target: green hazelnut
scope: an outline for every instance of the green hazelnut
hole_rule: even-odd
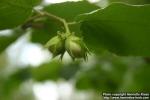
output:
[[[56,36],[55,36],[48,41],[45,46],[45,47],[49,49],[49,50],[53,55],[53,57],[57,56],[61,54],[62,54],[62,57],[65,51],[64,42],[65,42],[63,38],[62,40],[62,37],[58,35]]]
[[[82,40],[82,39],[74,35],[69,35],[71,36],[68,36],[65,42],[65,47],[67,51],[72,58],[72,59],[79,58],[85,58],[83,59],[87,60],[87,56],[88,50],[86,46]]]

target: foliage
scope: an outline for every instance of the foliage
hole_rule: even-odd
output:
[[[1,63],[3,63],[4,58],[0,58],[0,88],[0,99],[5,100],[15,100],[15,96],[13,99],[13,93],[17,87],[19,90],[19,86],[28,81],[32,80],[35,82],[43,82],[47,80],[59,81],[60,79],[69,80],[74,80],[75,88],[81,90],[92,90],[100,92],[105,91],[129,91],[133,92],[136,91],[149,92],[150,88],[150,77],[149,79],[150,67],[149,69],[150,63],[149,59],[150,53],[150,38],[149,30],[150,26],[150,4],[143,5],[150,2],[146,0],[142,0],[139,2],[137,2],[141,0],[109,0],[110,4],[105,8],[101,8],[97,5],[89,3],[85,0],[77,2],[67,2],[55,4],[51,4],[44,6],[42,5],[41,0],[0,0],[0,29],[2,33],[4,29],[11,29],[11,35],[7,36],[0,36],[0,50],[1,56],[7,50],[6,48],[8,47],[28,31],[31,33],[31,43],[38,43],[43,45],[46,44],[48,40],[57,35],[57,32],[60,31],[60,33],[65,33],[65,40],[70,41],[66,47],[68,51],[74,51],[71,47],[70,42],[78,44],[82,50],[82,54],[77,58],[87,58],[87,52],[91,51],[91,55],[89,55],[89,59],[86,63],[81,60],[73,61],[68,64],[58,61],[51,61],[47,63],[42,64],[37,67],[27,66],[24,68],[17,69],[10,74],[3,73],[7,69],[6,65]],[[74,32],[76,39],[70,39],[68,33],[67,28],[69,28],[69,34]],[[34,9],[38,5],[44,7],[42,11]],[[73,59],[75,58],[72,52],[68,52]],[[62,53],[60,50],[55,56]],[[50,50],[52,53],[57,50]],[[141,5],[131,5],[133,4],[143,4]],[[117,1],[122,3],[113,3]],[[33,99],[32,97],[27,99]],[[87,46],[86,48],[85,43]]]

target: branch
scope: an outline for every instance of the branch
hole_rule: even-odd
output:
[[[45,11],[39,11],[35,10],[36,14],[37,12],[39,16],[49,16],[47,17],[52,18],[64,24],[64,27],[66,31],[66,33],[70,34],[72,32],[70,32],[68,24],[65,19],[62,18],[52,14]]]

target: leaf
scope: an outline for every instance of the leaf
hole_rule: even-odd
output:
[[[4,29],[13,28],[25,22],[27,18],[31,15],[33,7],[41,1],[42,0],[1,0],[0,3],[0,30]]]
[[[63,18],[67,20],[68,21],[74,21],[75,16],[80,15],[78,14],[86,13],[99,8],[99,7],[86,1],[81,1],[77,2],[67,2],[55,4],[52,4],[45,7],[44,10],[55,15]],[[33,27],[32,41],[35,42],[41,43],[44,44],[51,38],[56,35],[57,35],[57,31],[64,31],[63,25],[55,20],[49,19],[49,18],[45,20],[43,20],[43,24],[41,28],[35,28]],[[71,25],[70,27],[72,32],[74,32],[78,34],[80,34],[80,24],[75,24],[77,25]],[[37,23],[36,24],[42,23],[42,21]]]
[[[68,21],[74,21],[74,18],[78,15],[82,14],[83,13],[87,13],[99,8],[99,7],[86,1],[81,1],[77,2],[67,2],[61,3],[50,5],[46,7],[45,6],[45,10],[53,14],[63,18],[67,20]]]
[[[136,4],[140,5],[145,4],[149,4],[150,2],[149,0],[107,0],[110,2],[122,2],[131,4],[135,4],[138,5]]]
[[[7,36],[0,36],[0,53],[4,51],[7,47],[21,36],[23,32],[24,31],[16,29],[12,31],[11,35]]]
[[[150,84],[149,86],[150,82],[150,78],[149,76],[150,70],[150,65],[148,64],[146,65],[144,65],[134,69],[133,81],[135,81],[131,84],[130,84],[129,88],[130,90],[132,85],[133,88],[132,89],[134,88],[134,90],[139,91],[137,90],[148,92],[150,91]]]
[[[43,22],[39,21],[41,22],[36,22],[34,26],[33,27],[33,31],[31,35],[32,35],[32,39],[31,37],[32,42],[34,42],[44,44],[51,38],[56,35],[57,35],[57,31],[63,31],[62,26],[61,24],[56,22],[56,21],[48,19],[44,20]],[[40,27],[37,27],[37,24],[41,24]],[[36,28],[35,26],[36,24]]]
[[[94,60],[95,62],[95,64],[88,65],[88,69],[87,70],[87,66],[82,65],[83,70],[82,68],[76,77],[76,79],[77,77],[75,86],[76,84],[77,89],[93,89],[99,92],[106,91],[113,91],[117,90],[121,87],[123,82],[124,82],[124,78],[126,73],[130,67],[126,66],[128,65],[126,64],[131,65],[123,61],[130,59],[123,57],[115,56],[109,53],[105,53],[105,54],[98,56],[98,58]],[[133,60],[130,61],[133,62]],[[139,60],[134,60],[137,61]]]
[[[74,77],[79,69],[80,65],[79,67],[79,62],[69,63],[71,64],[66,64],[66,65],[58,61],[52,61],[48,63],[46,63],[41,65],[36,68],[32,68],[31,71],[32,78],[37,81],[38,81],[54,80],[55,81],[61,78],[61,79],[65,79],[68,80]]]
[[[30,74],[30,68],[22,68],[24,69],[20,69],[15,72],[8,77],[10,78],[5,78],[5,80],[3,80],[4,84],[4,86],[2,88],[4,93],[7,94],[8,94],[15,89],[18,89],[21,83],[25,82],[25,81],[31,77]]]
[[[101,68],[103,66],[99,65],[95,65],[97,66],[92,65],[91,68],[85,71],[82,71],[82,74],[81,72],[79,73],[77,78],[76,81],[75,85],[77,89],[93,89],[99,91],[99,92],[104,91],[113,91],[117,89],[118,88],[118,84],[116,83],[115,78],[113,78],[109,75],[110,74]]]
[[[82,15],[77,17],[76,21],[82,21],[81,29],[84,33],[85,39],[90,48],[97,53],[100,53],[102,49],[108,50],[119,55],[123,55],[125,56],[129,55],[140,56],[150,56],[150,44],[149,46],[150,40],[150,36],[149,32],[150,26],[150,19],[149,21],[150,15],[150,5],[148,5],[134,6],[121,3],[114,3],[104,9],[101,9],[96,11],[92,13]]]
[[[37,68],[33,68],[31,71],[32,78],[37,81],[53,80],[57,80],[60,76],[60,69],[62,65],[60,64],[62,63],[56,62],[49,62],[51,63],[47,63],[43,64]]]
[[[60,73],[60,77],[65,79],[68,80],[74,78],[79,71],[80,69],[80,62],[75,61],[69,64],[63,64],[63,68],[62,66]]]
[[[122,85],[120,89],[122,91],[127,91],[132,92],[139,91],[150,92],[150,88],[149,83],[150,85],[150,79],[149,75],[150,71],[150,64],[144,62],[143,64],[139,64],[142,63],[138,60],[137,62],[136,60],[136,63],[133,61],[135,65],[130,66],[131,65],[127,65],[130,67],[127,68],[129,68],[125,75],[123,75],[127,77],[124,77],[124,80]]]

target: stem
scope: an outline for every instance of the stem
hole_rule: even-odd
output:
[[[34,20],[35,19],[42,17],[41,15],[36,15],[34,16],[29,18],[26,22],[29,22]]]
[[[73,25],[78,24],[78,22],[74,22],[76,21],[72,22],[68,22],[68,25]]]
[[[39,15],[43,16],[47,16],[56,20],[62,23],[63,23],[66,33],[65,31],[66,34],[71,34],[68,24],[65,19],[62,18],[54,15],[45,11],[39,11],[35,10]]]
[[[64,20],[63,21],[64,27],[66,31],[67,34],[70,34],[71,33],[67,22]]]
[[[27,29],[27,28],[32,26],[32,21],[35,19],[42,17],[43,16],[39,14],[34,16],[33,16],[28,19],[22,26],[22,29],[25,29],[23,30]]]

